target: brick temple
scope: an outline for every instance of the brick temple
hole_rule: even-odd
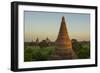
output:
[[[69,37],[68,33],[68,29],[67,29],[65,20],[64,16],[62,17],[61,26],[60,27],[58,36],[56,41],[55,42],[56,47],[55,50],[54,54],[52,56],[53,59],[75,59],[76,57],[76,55],[72,48],[72,43]]]

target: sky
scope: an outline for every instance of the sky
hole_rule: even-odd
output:
[[[61,23],[62,17],[63,15],[65,18],[66,24],[68,31],[68,32],[70,39],[77,39],[79,41],[89,41],[90,39],[90,14],[84,13],[86,14],[82,13],[67,13],[51,12],[44,12],[28,11],[24,11],[24,38],[25,42],[37,41],[36,40],[38,37],[39,41],[45,40],[48,37],[51,41],[55,41],[57,38],[59,31]]]

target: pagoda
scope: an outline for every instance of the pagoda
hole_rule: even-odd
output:
[[[63,15],[60,28],[57,40],[56,41],[56,46],[60,48],[67,49],[71,49],[72,48],[72,44],[68,34],[68,31],[66,25],[64,16]]]
[[[76,55],[72,48],[72,43],[69,37],[68,32],[68,28],[67,30],[65,19],[63,15],[60,28],[58,36],[55,42],[55,47],[56,45],[55,51],[52,57],[54,59],[75,59],[76,57]]]

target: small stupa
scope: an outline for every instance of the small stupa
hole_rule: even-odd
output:
[[[75,59],[76,57],[76,55],[72,48],[72,43],[69,37],[68,32],[66,25],[65,19],[63,15],[60,28],[58,36],[56,42],[55,40],[55,44],[56,46],[55,51],[53,55],[53,59]]]

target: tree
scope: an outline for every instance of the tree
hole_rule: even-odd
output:
[[[43,41],[39,43],[39,45],[41,48],[48,47],[48,43],[45,41],[47,40],[43,40]]]
[[[24,61],[32,61],[32,49],[31,48],[25,47],[24,52]]]
[[[72,39],[72,47],[73,49],[76,53],[76,55],[79,51],[81,47],[81,45],[76,39]]]
[[[72,39],[72,47],[76,53],[79,59],[83,59],[91,57],[90,56],[90,48],[88,47],[84,47],[89,44],[87,43],[83,43],[79,42],[75,39]]]

